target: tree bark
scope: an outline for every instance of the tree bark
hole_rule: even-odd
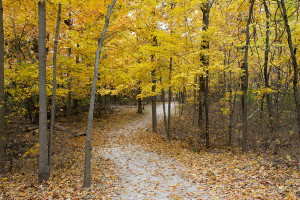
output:
[[[203,76],[199,76],[199,91],[198,96],[199,94],[198,113],[198,124],[199,128],[201,128],[203,121],[203,94],[205,86],[204,83],[204,78]]]
[[[106,32],[108,27],[111,13],[114,6],[116,2],[116,0],[114,0],[108,9],[106,18],[105,22],[101,36],[96,53],[95,62],[94,76],[92,84],[90,100],[90,105],[89,109],[87,127],[87,131],[85,145],[85,159],[84,178],[83,187],[88,188],[90,188],[91,184],[91,142],[92,130],[93,118],[95,101],[96,85],[97,85],[99,64],[100,55],[103,44],[105,37]]]
[[[169,73],[169,90],[168,94],[169,92],[168,108],[168,119],[167,134],[167,138],[170,142],[171,138],[171,111],[172,89],[171,85],[172,71],[173,58],[171,56],[170,60]]]
[[[5,158],[5,148],[4,144],[5,128],[5,102],[4,83],[4,39],[3,20],[3,13],[2,0],[0,0],[0,173],[3,172],[4,172]]]
[[[208,81],[209,79],[208,74],[208,70],[207,72],[207,77],[205,77],[205,91],[204,98],[205,114],[205,134],[206,144],[206,148],[209,148],[210,147],[210,143],[209,126],[209,102],[208,98],[209,90]]]
[[[180,116],[183,115],[184,108],[185,98],[185,87],[183,91],[179,91],[178,95],[179,97],[179,114]]]
[[[161,93],[162,91],[162,96],[163,110],[163,114],[164,126],[166,133],[166,137],[168,137],[167,130],[168,132],[167,127],[168,129],[167,122],[166,108],[165,103],[165,92],[163,87],[162,89]]]
[[[156,104],[156,81],[155,74],[156,70],[154,68],[151,72],[152,82],[152,99],[151,97],[152,103],[152,131],[156,133],[157,131],[157,121]],[[155,35],[153,38],[153,46],[157,46],[157,38]],[[151,62],[154,62],[155,56],[156,55],[151,55]]]
[[[269,37],[270,33],[270,28],[269,24],[270,16],[269,10],[267,5],[266,0],[263,1],[264,5],[267,22],[266,20],[266,40],[265,49],[264,66],[264,74],[265,86],[266,88],[270,88],[269,80],[268,65],[270,49],[270,41]],[[272,115],[272,111],[271,98],[270,94],[267,94],[267,100],[269,112],[269,117],[271,121]]]
[[[39,183],[41,183],[48,180],[50,176],[50,172],[48,164],[48,155],[47,132],[47,105],[46,82],[46,9],[45,2],[46,1],[42,0],[38,2],[39,26],[39,160],[38,179]]]
[[[68,88],[69,92],[68,90],[67,103],[67,119],[68,131],[68,135],[72,134],[71,133],[72,119],[71,120],[72,110],[71,106],[72,102],[72,98],[71,85],[71,79],[69,79],[68,82]]]
[[[140,98],[138,98],[138,111],[136,112],[141,113],[142,113],[142,99]],[[141,89],[139,86],[138,90],[138,94],[141,94]]]
[[[164,124],[165,130],[167,133],[167,123],[166,110],[165,101],[166,103],[165,96],[165,92],[164,88],[162,88],[161,93],[162,93],[161,98],[163,105],[163,112]]]
[[[157,95],[153,94],[151,100],[152,98],[152,131],[156,133],[157,131],[157,122],[156,105],[156,96]],[[153,70],[151,71],[152,81],[152,93],[155,93],[156,88],[155,86],[156,82],[155,77],[155,70]],[[154,59],[153,57],[152,59]]]
[[[241,82],[243,94],[242,97],[242,117],[243,125],[242,144],[242,150],[244,154],[248,149],[247,142],[248,138],[247,129],[247,110],[248,112],[247,103],[247,98],[248,82],[248,78],[249,74],[248,69],[248,55],[250,40],[250,25],[253,13],[253,9],[255,0],[251,0],[250,4],[248,20],[247,19],[246,38],[246,45],[244,48],[245,52],[244,53],[244,57],[243,62],[241,66],[241,68],[244,72],[244,73],[241,77]]]
[[[209,73],[208,69],[209,65],[209,56],[205,54],[200,54],[200,59],[203,64],[206,75],[205,77],[200,77],[200,82],[201,86],[200,87],[200,91],[203,91],[204,95],[204,100],[205,120],[205,134],[206,148],[209,148],[210,144],[209,137],[209,105],[208,101],[209,85],[208,87],[209,79]],[[203,25],[202,29],[206,32],[208,30],[209,22],[209,17],[211,6],[212,6],[214,1],[207,1],[202,5],[201,9],[203,14]],[[209,41],[206,35],[205,35],[202,42],[201,48],[205,50],[209,50]],[[199,114],[200,116],[200,111]]]
[[[228,87],[230,95],[229,98],[230,115],[229,116],[229,125],[228,130],[229,128],[228,141],[228,145],[231,149],[232,145],[232,138],[233,132],[232,130],[233,126],[232,128],[233,116],[233,111],[232,94],[232,73],[230,69],[229,74],[229,82]]]
[[[56,93],[57,86],[56,81],[57,60],[57,47],[58,43],[59,31],[61,16],[61,4],[59,3],[57,20],[56,27],[56,31],[54,44],[53,63],[53,90],[51,107],[51,111],[50,130],[48,142],[48,162],[49,170],[51,167],[51,155],[52,137],[54,130],[55,119]]]
[[[266,19],[266,39],[264,57],[264,72],[263,70],[265,85],[266,88],[270,88],[269,78],[268,65],[269,61],[270,45],[270,27],[269,22],[270,18],[270,14],[266,0],[264,0],[263,4],[264,4]],[[267,142],[273,132],[273,124],[274,126],[273,119],[273,112],[272,105],[271,96],[268,92],[265,96],[266,96],[268,107],[268,112],[270,128],[269,130],[270,130],[266,138],[266,140]],[[267,149],[269,145],[267,143],[266,147]],[[263,107],[263,102],[262,105]]]

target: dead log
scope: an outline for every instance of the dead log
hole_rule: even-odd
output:
[[[65,127],[58,124],[55,124],[55,129],[60,131],[67,132],[68,130],[69,129]]]
[[[70,135],[69,134],[68,138],[72,138],[81,136],[85,136],[87,134],[84,132],[79,133],[76,131],[72,131]],[[68,132],[68,128],[58,124],[55,124],[55,129],[60,131],[67,132]]]
[[[18,130],[14,128],[14,129],[6,131],[7,134],[11,134],[17,132],[15,131],[24,132],[28,132],[33,131],[38,129],[38,127],[25,127],[27,128],[20,129]]]
[[[77,133],[73,135],[69,136],[69,138],[79,137],[82,136],[86,136],[86,133],[84,132],[80,132],[82,133]]]
[[[70,135],[67,137],[71,138],[83,136],[87,135],[86,134],[85,132],[81,132],[81,133],[76,131],[72,131]],[[38,133],[38,127],[27,127],[23,129],[21,129],[18,131],[25,132],[34,131],[37,135]],[[55,124],[55,129],[59,131],[66,132],[68,132],[68,128],[58,124]],[[16,130],[11,130],[6,132],[9,134],[16,132],[14,131]]]

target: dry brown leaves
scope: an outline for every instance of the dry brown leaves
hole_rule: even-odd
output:
[[[222,152],[211,150],[202,149],[197,153],[193,152],[188,142],[177,140],[167,142],[165,138],[150,132],[141,131],[136,135],[135,142],[144,146],[148,151],[152,151],[166,157],[176,159],[180,165],[185,166],[182,168],[178,167],[179,173],[184,177],[196,183],[202,183],[203,186],[199,189],[216,192],[220,198],[229,199],[300,199],[300,183],[299,174],[295,168],[289,168],[283,165],[275,167],[269,162],[262,158],[250,154],[246,155],[238,154],[234,154],[230,152]]]
[[[38,151],[31,152],[30,155],[15,161],[11,172],[0,176],[0,199],[100,199],[106,193],[111,193],[111,184],[107,184],[106,179],[110,182],[117,179],[114,175],[114,164],[108,160],[104,160],[100,157],[93,155],[92,163],[93,169],[93,175],[92,186],[89,190],[82,188],[84,167],[84,151],[85,137],[80,137],[69,139],[63,134],[56,132],[54,137],[51,175],[50,180],[46,183],[39,185],[37,181],[38,157]],[[133,121],[138,117],[135,110],[131,108],[122,108],[114,111],[113,115],[107,115],[99,119],[94,119],[93,138],[93,146],[100,146],[105,144],[107,139],[107,132],[113,129],[115,130],[122,127],[126,123]],[[86,118],[74,124],[75,129],[81,132],[85,131],[85,124]]]
[[[149,151],[155,152],[165,157],[176,159],[178,163],[177,172],[182,176],[189,180],[202,184],[201,189],[215,192],[220,198],[229,199],[300,199],[300,184],[299,173],[293,169],[282,166],[273,167],[272,164],[263,159],[254,155],[243,155],[226,152],[208,151],[203,149],[198,153],[193,152],[187,142],[178,140],[167,142],[165,138],[146,130],[146,127],[137,132],[133,137],[119,137],[118,142],[123,144],[127,142],[141,145]],[[19,165],[13,167],[12,173],[0,176],[0,199],[101,199],[102,195],[108,197],[117,195],[119,189],[115,187],[120,178],[116,176],[116,169],[115,164],[96,155],[93,156],[93,182],[92,187],[88,190],[82,188],[84,155],[84,137],[70,139],[57,135],[54,142],[54,154],[52,158],[52,164],[51,177],[49,181],[41,185],[37,184],[37,163],[38,157],[37,153],[32,153],[27,157],[15,162]],[[99,147],[106,144],[109,138],[108,133],[112,130],[117,130],[123,127],[127,123],[135,120],[140,116],[136,114],[134,109],[121,109],[109,117],[104,118],[94,121],[93,145]],[[81,131],[85,131],[85,123],[78,123],[74,125]]]

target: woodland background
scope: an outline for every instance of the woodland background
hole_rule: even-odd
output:
[[[101,54],[96,56],[99,60],[99,71],[95,99],[95,121],[116,116],[120,105],[137,106],[137,112],[142,113],[143,104],[152,104],[152,131],[169,140],[185,141],[191,151],[198,152],[204,151],[246,153],[263,158],[271,162],[273,167],[283,166],[293,170],[300,170],[300,120],[299,83],[300,7],[299,0],[235,0],[186,0],[154,1],[148,0],[138,1],[122,0],[116,1],[54,0],[38,1],[47,9],[43,11],[46,17],[44,39],[45,44],[44,55],[41,54],[41,8],[35,0],[3,0],[1,12],[0,57],[1,104],[0,111],[0,123],[1,171],[15,173],[31,158],[37,158],[37,150],[43,148],[46,153],[43,157],[48,161],[47,166],[51,166],[50,155],[60,155],[56,145],[63,146],[69,143],[70,138],[84,138],[87,116],[90,107],[91,89],[95,65],[95,52],[101,47]],[[44,119],[46,126],[43,144],[37,142],[42,133],[39,113],[41,96],[41,70],[41,59],[45,55],[44,76],[45,100]],[[166,106],[162,128],[157,126],[156,112],[156,101],[176,103],[176,114],[172,117]],[[50,126],[51,108],[55,108],[56,117],[55,132],[50,134],[47,130]],[[110,22],[102,45],[100,37],[104,30],[106,19]],[[44,177],[39,167],[39,181],[47,180],[51,173]],[[55,95],[56,106],[51,105],[54,86],[57,87]],[[107,18],[108,6],[115,3],[110,16]],[[51,149],[52,142],[48,143],[52,137],[56,138]],[[33,164],[32,169],[37,170],[37,166]],[[60,20],[59,31],[56,27]],[[56,82],[52,77],[56,73]]]

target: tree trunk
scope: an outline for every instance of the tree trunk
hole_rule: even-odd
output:
[[[156,96],[157,95],[153,94],[151,100],[152,98],[152,131],[156,133],[157,131],[157,121],[156,106]],[[156,82],[155,77],[155,70],[153,70],[151,71],[152,81],[152,93],[155,93],[155,86]],[[154,59],[153,57],[152,59]]]
[[[5,128],[5,103],[4,84],[4,39],[3,20],[3,13],[2,0],[0,0],[0,173],[2,173],[4,169],[5,159],[5,148],[4,144]]]
[[[266,42],[265,46],[264,65],[264,76],[265,86],[266,88],[270,88],[269,78],[268,67],[269,60],[270,46],[270,41],[269,37],[270,33],[270,27],[269,25],[270,15],[268,7],[266,0],[263,1],[264,5],[267,22],[266,20]],[[267,137],[268,138],[270,138],[270,136],[273,132],[273,112],[272,107],[271,96],[268,92],[266,95],[266,96],[268,107],[268,111],[270,127],[270,132]],[[266,147],[268,146],[267,144]]]
[[[57,85],[56,82],[56,75],[57,57],[57,49],[59,33],[59,29],[61,17],[61,4],[59,3],[57,20],[56,27],[56,32],[54,44],[53,63],[53,91],[51,107],[51,111],[50,130],[48,142],[48,162],[49,170],[51,167],[51,153],[52,137],[54,130],[55,118],[56,92]]]
[[[241,68],[244,72],[244,73],[241,77],[241,82],[243,94],[242,97],[242,117],[243,125],[242,144],[242,150],[244,154],[248,149],[247,144],[248,137],[247,130],[247,110],[248,112],[247,103],[247,98],[248,82],[248,78],[249,74],[248,69],[248,53],[250,41],[250,25],[252,17],[253,12],[254,2],[256,0],[251,0],[251,4],[249,10],[249,14],[247,22],[246,35],[246,45],[244,48],[245,52],[244,53],[244,57],[243,62],[241,66]]]
[[[39,24],[39,160],[38,179],[39,183],[49,180],[50,172],[48,164],[48,160],[47,127],[47,105],[46,82],[46,10],[45,1],[38,1]]]
[[[167,135],[168,131],[167,120],[165,104],[165,92],[163,87],[161,93],[162,91],[162,97],[163,109],[163,113],[164,125],[166,133],[166,137],[168,138],[168,133]]]
[[[170,142],[171,138],[171,123],[170,125],[171,121],[171,110],[172,94],[172,89],[171,84],[172,74],[172,70],[173,60],[171,56],[170,60],[169,73],[169,90],[168,94],[169,92],[168,108],[168,123],[167,134],[167,138]]]
[[[229,116],[229,125],[228,129],[229,127],[228,141],[228,145],[231,149],[232,147],[232,143],[233,127],[233,109],[232,92],[232,73],[230,69],[229,76],[229,82],[228,87],[230,95],[229,98],[230,115]]]
[[[200,59],[203,64],[205,72],[206,72],[206,77],[201,77],[200,79],[201,89],[204,93],[204,100],[205,120],[205,134],[206,148],[209,148],[210,144],[209,137],[209,108],[208,101],[209,85],[208,87],[209,79],[209,73],[208,69],[209,65],[209,58],[210,57],[205,54],[201,54]],[[202,4],[204,5],[201,8],[203,15],[203,27],[202,27],[205,32],[208,30],[210,9],[213,4],[214,1],[208,1]],[[202,49],[207,50],[209,49],[209,42],[208,37],[209,36],[205,35],[202,42],[201,47]],[[199,114],[200,116],[200,111]]]
[[[203,76],[199,76],[199,98],[198,102],[199,100],[198,109],[198,124],[199,128],[201,128],[203,120],[203,94],[205,86],[204,83],[204,78]]]
[[[194,100],[193,104],[194,102],[193,109],[194,107],[193,116],[193,125],[196,126],[197,124],[197,107],[198,109],[197,100],[197,76],[195,76],[194,81],[194,90],[193,92]],[[196,151],[197,152],[199,148],[198,145],[198,135],[199,135],[198,131],[194,131],[194,151]]]
[[[185,98],[185,93],[186,91],[184,86],[182,93],[180,90],[179,93],[179,114],[180,116],[183,115],[184,110]]]
[[[71,121],[72,110],[71,105],[72,107],[71,103],[72,105],[72,100],[71,85],[71,80],[69,80],[68,84],[68,88],[69,92],[68,90],[67,105],[67,119],[68,131],[68,135],[72,134],[71,133],[71,127],[72,119]]]
[[[141,113],[142,113],[142,99],[140,98],[138,98],[138,111],[136,112]],[[141,89],[139,86],[138,90],[138,94],[141,94]]]
[[[181,116],[182,115],[181,110],[182,105],[183,107],[182,98],[182,94],[180,90],[179,91],[177,94],[179,94],[175,96],[178,97],[179,109],[179,116]]]
[[[153,94],[151,99],[152,101],[152,131],[156,133],[157,131],[157,122],[156,105],[156,96],[155,92],[156,88],[156,81],[155,74],[156,70],[154,68],[151,72],[152,82],[152,92]],[[158,45],[157,41],[157,37],[155,35],[153,38],[153,46],[157,46]],[[156,55],[151,55],[151,62],[154,62],[155,56]]]
[[[196,125],[197,117],[197,77],[196,75],[194,79],[193,98],[193,125]]]
[[[79,99],[73,99],[73,107],[72,105],[73,113],[74,115],[78,115],[79,113]]]
[[[90,100],[90,104],[88,116],[87,129],[86,139],[85,146],[85,161],[84,174],[84,178],[83,187],[88,188],[90,188],[91,184],[91,140],[92,132],[93,116],[94,112],[95,98],[96,88],[98,77],[98,72],[100,55],[103,44],[105,37],[106,31],[108,27],[111,13],[114,6],[116,2],[116,0],[114,0],[108,9],[106,18],[101,37],[99,41],[98,46],[96,53],[95,62],[94,76],[92,84]]]
[[[205,113],[205,134],[206,144],[206,148],[209,148],[210,146],[209,125],[209,102],[208,97],[209,89],[208,82],[209,78],[208,80],[208,75],[207,76],[205,79],[205,92],[204,97]],[[207,73],[208,74],[208,70]]]

